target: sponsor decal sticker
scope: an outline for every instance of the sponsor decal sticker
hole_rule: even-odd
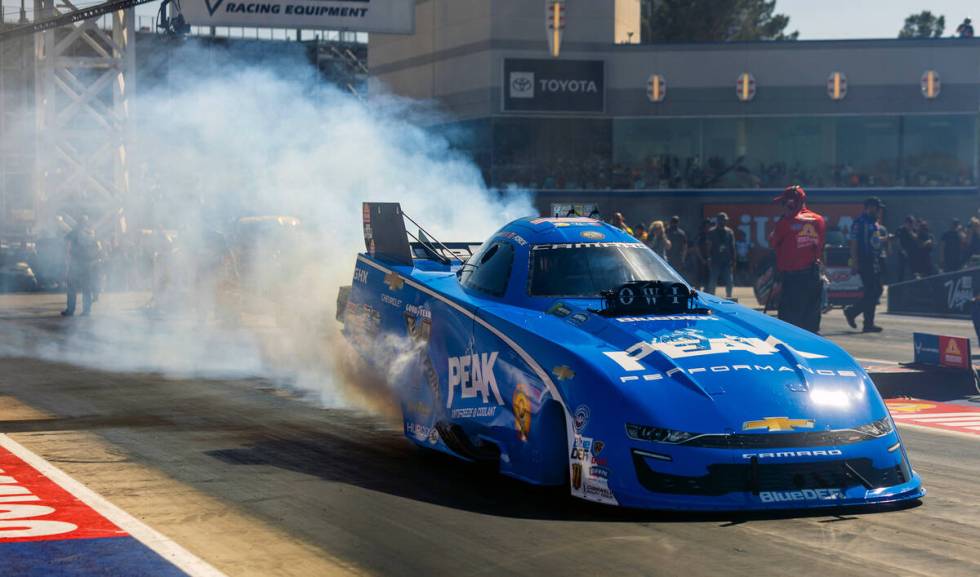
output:
[[[572,463],[571,467],[572,469],[572,487],[577,491],[581,489],[582,485],[583,470],[583,466],[579,463]]]
[[[575,313],[569,317],[568,322],[576,325],[580,325],[585,323],[589,318],[589,313],[579,312]]]
[[[574,424],[577,432],[581,432],[588,424],[590,417],[590,408],[584,404],[577,407],[574,412]]]
[[[602,466],[594,465],[589,467],[589,474],[590,478],[595,479],[600,479],[607,480],[609,477],[609,469]]]
[[[571,310],[565,303],[561,302],[557,302],[548,309],[548,313],[558,317],[562,318],[566,317],[571,314]]]
[[[594,240],[601,240],[605,238],[605,234],[597,231],[582,231],[581,234],[582,237]]]
[[[422,305],[406,304],[405,311],[409,314],[416,317],[422,317],[420,318],[431,320],[431,311],[426,305]]]
[[[552,370],[552,374],[560,381],[565,381],[573,379],[575,376],[575,372],[571,368],[566,365],[561,365],[559,366],[555,366]]]
[[[591,452],[592,442],[592,438],[586,437],[576,436],[570,456],[571,460],[582,461],[587,461]]]
[[[638,240],[634,242],[605,242],[583,243],[570,243],[544,244],[534,245],[531,249],[535,251],[542,250],[557,250],[568,249],[591,248],[623,248],[638,249],[647,247]]]
[[[383,283],[388,286],[389,290],[396,292],[402,289],[404,285],[404,280],[401,276],[394,272],[390,272],[385,274]]]
[[[402,299],[397,299],[386,294],[381,294],[381,301],[389,305],[397,308],[401,308],[402,304]]]
[[[517,243],[519,245],[523,247],[528,245],[527,241],[523,237],[516,233],[512,231],[504,231],[495,235],[498,237],[510,239]]]
[[[667,321],[686,321],[690,320],[703,321],[710,321],[719,320],[719,317],[708,315],[684,314],[680,315],[652,315],[633,317],[619,317],[615,319],[617,322],[624,323],[644,322]]]
[[[368,279],[368,269],[359,268],[355,268],[353,280],[360,283],[367,283]]]
[[[604,479],[593,479],[585,485],[585,495],[587,499],[593,500],[601,503],[614,504],[618,504],[613,493],[608,487]]]
[[[678,373],[692,375],[703,373],[736,373],[740,371],[779,373],[796,373],[793,368],[786,366],[736,364],[734,365],[718,365],[702,367],[683,368],[677,367],[670,369],[664,373],[653,371],[638,375],[626,375],[620,377],[621,382],[641,381],[660,381],[667,377],[671,377]],[[814,369],[805,365],[797,364],[796,369],[812,375],[850,377],[858,377],[857,372],[849,370]],[[790,383],[786,384],[791,390],[795,390],[796,385]],[[804,390],[801,384],[799,389]]]
[[[531,418],[532,414],[531,403],[526,391],[525,385],[519,384],[515,389],[512,401],[513,412],[515,419],[516,428],[522,441],[527,441],[531,426]]]
[[[460,389],[460,398],[469,399],[479,396],[484,404],[490,403],[491,395],[498,405],[504,404],[495,379],[494,366],[498,356],[498,351],[487,353],[478,353],[448,358],[448,389],[447,408],[451,408],[455,395],[456,388]]]
[[[607,352],[603,353],[627,371],[640,371],[645,369],[640,361],[650,355],[658,352],[674,359],[727,354],[738,351],[758,356],[770,356],[778,353],[777,345],[789,346],[772,336],[764,340],[754,337],[723,336],[716,338],[703,337],[699,331],[688,330],[679,332],[672,336],[635,343],[624,351]],[[795,352],[806,359],[822,359],[826,356],[796,350]]]
[[[604,447],[604,442],[600,440],[595,440],[592,445],[591,452],[593,456],[599,456],[602,451],[603,451]]]
[[[761,460],[766,459],[791,458],[802,457],[835,456],[840,456],[843,454],[842,450],[836,449],[830,449],[826,450],[811,450],[789,451],[766,452],[756,453],[742,453],[742,459],[748,459],[757,458]]]
[[[798,491],[765,491],[759,493],[759,499],[764,503],[807,501],[826,501],[841,500],[845,498],[844,492],[840,489],[832,489],[823,488],[819,489],[805,489]]]
[[[766,417],[760,420],[747,421],[743,423],[742,431],[765,429],[767,431],[791,431],[797,429],[814,429],[815,421],[811,419],[792,419],[784,417]]]
[[[453,409],[451,415],[453,419],[491,417],[495,416],[497,407],[493,405],[484,405],[484,406]]]

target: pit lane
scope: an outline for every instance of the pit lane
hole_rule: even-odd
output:
[[[352,410],[321,409],[262,380],[167,379],[154,374],[98,371],[52,361],[0,357],[0,431],[92,490],[227,575],[581,575],[964,575],[980,575],[980,492],[975,481],[980,473],[980,441],[926,430],[901,428],[912,460],[930,493],[921,506],[883,512],[847,511],[801,515],[688,515],[622,511],[571,500],[562,490],[537,489],[446,458],[419,452],[402,438],[400,425]],[[862,336],[848,329],[839,310],[825,316],[823,332],[860,358],[896,362],[910,359],[912,330],[969,336],[973,328],[964,322],[881,315],[886,333]],[[59,296],[0,295],[0,345],[26,334],[57,337],[65,324],[54,317],[61,302]]]

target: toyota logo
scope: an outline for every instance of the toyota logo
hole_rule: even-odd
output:
[[[519,92],[526,92],[531,89],[532,81],[526,77],[515,77],[512,82],[512,90]]]

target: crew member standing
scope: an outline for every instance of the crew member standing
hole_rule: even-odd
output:
[[[852,223],[850,244],[851,248],[851,269],[859,274],[863,285],[863,294],[860,301],[844,309],[845,318],[852,328],[857,328],[856,317],[863,314],[863,332],[872,333],[882,332],[882,328],[874,324],[876,306],[883,291],[879,256],[881,240],[878,221],[880,213],[885,206],[879,198],[872,197],[865,200],[863,213]]]
[[[67,246],[66,287],[67,305],[65,310],[61,312],[61,316],[72,316],[75,314],[78,292],[83,294],[83,316],[88,316],[91,311],[101,248],[94,231],[89,225],[89,218],[83,214],[75,227],[66,237]]]
[[[802,187],[794,185],[786,188],[774,201],[781,203],[784,208],[784,214],[776,224],[770,238],[770,244],[776,253],[777,278],[781,288],[778,315],[780,319],[815,333],[819,332],[821,316],[821,258],[825,241],[826,227],[824,217],[806,208],[806,193]]]

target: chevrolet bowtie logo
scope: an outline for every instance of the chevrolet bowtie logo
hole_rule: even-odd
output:
[[[575,372],[569,367],[565,365],[553,367],[552,374],[560,381],[571,380],[575,376]]]
[[[747,421],[743,423],[743,430],[752,430],[765,429],[769,431],[791,431],[795,429],[813,429],[815,422],[811,419],[792,419],[785,417],[767,417],[761,420]]]
[[[388,286],[391,291],[397,291],[401,289],[404,284],[404,280],[401,276],[394,272],[390,272],[385,275],[383,283]]]

